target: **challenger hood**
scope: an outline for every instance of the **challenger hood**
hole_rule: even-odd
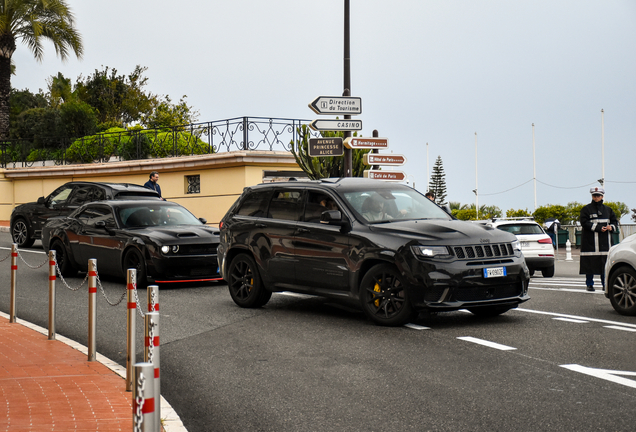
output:
[[[176,243],[183,244],[212,243],[219,243],[219,230],[210,227],[193,225],[162,227],[160,226],[135,229],[137,234],[146,236],[162,244],[172,244]]]

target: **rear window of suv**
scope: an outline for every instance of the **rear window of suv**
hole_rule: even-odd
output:
[[[497,226],[498,229],[509,232],[516,235],[525,235],[540,234],[544,234],[544,232],[540,226],[536,224],[506,224]]]

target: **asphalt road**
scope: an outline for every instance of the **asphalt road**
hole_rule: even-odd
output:
[[[372,325],[361,312],[336,302],[305,296],[275,294],[264,308],[252,310],[239,309],[232,301],[224,284],[160,287],[162,394],[173,406],[189,431],[622,431],[634,431],[636,425],[636,318],[617,315],[601,292],[586,293],[583,277],[578,275],[578,261],[559,261],[554,279],[534,278],[531,283],[532,300],[499,317],[486,319],[461,311],[420,317],[410,326],[389,329]],[[31,270],[19,259],[17,317],[48,327],[47,267]],[[99,352],[125,366],[126,305],[111,306],[98,293],[97,348]],[[87,286],[71,292],[58,281],[57,333],[87,344]],[[9,260],[0,263],[0,311],[9,312]],[[101,277],[101,284],[112,303],[126,290],[123,282]],[[46,260],[38,241],[20,255],[33,266]],[[11,241],[8,233],[0,233],[0,260],[8,254]],[[142,357],[141,334],[142,320],[138,318],[138,358]],[[81,284],[84,274],[67,282],[73,288]]]

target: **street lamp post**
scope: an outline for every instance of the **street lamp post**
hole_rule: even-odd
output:
[[[350,56],[350,27],[349,23],[350,19],[350,0],[344,0],[344,87],[343,96],[351,96]],[[344,177],[352,177],[352,149],[344,148]],[[344,139],[351,137],[351,131],[344,131]],[[351,119],[351,115],[345,115],[344,119]]]
[[[476,218],[478,221],[479,217],[479,213],[478,196],[478,175],[477,154],[477,132],[475,132],[475,176],[476,186],[474,190],[472,191],[475,193],[476,199]]]

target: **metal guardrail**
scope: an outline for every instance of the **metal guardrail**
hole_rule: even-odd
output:
[[[75,139],[38,139],[0,140],[0,168],[8,168],[116,161],[185,156],[208,154],[238,150],[277,150],[290,151],[291,143],[300,140],[299,132],[303,126],[308,126],[311,120],[256,117],[239,117],[228,119],[166,128],[140,129],[103,133]],[[312,137],[320,137],[319,133],[306,128]]]

